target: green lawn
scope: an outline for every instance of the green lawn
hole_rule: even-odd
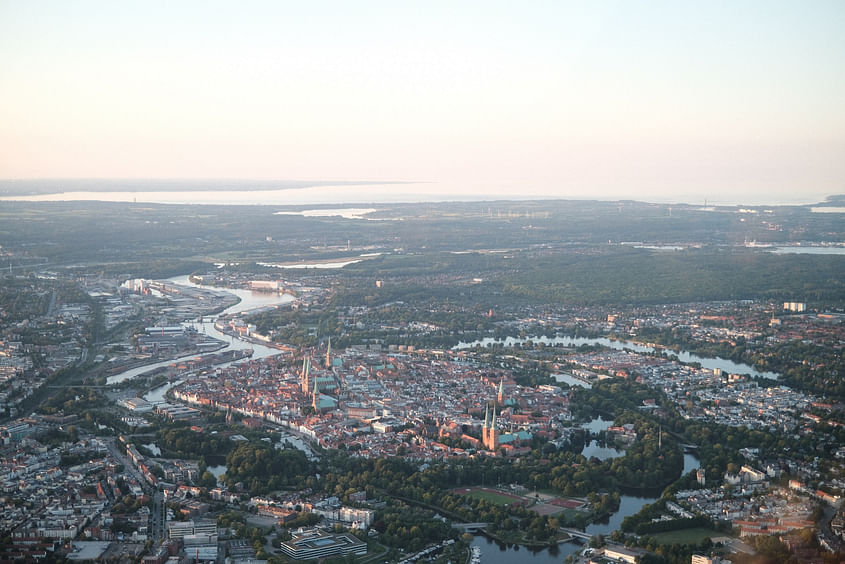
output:
[[[724,536],[724,533],[705,528],[699,527],[653,534],[652,536],[661,544],[698,544],[706,538],[711,537]]]
[[[481,499],[499,505],[511,505],[516,501],[511,497],[507,496],[495,493],[496,492],[482,491],[475,490],[465,495],[475,499]]]
[[[555,514],[559,520],[569,523],[574,522],[577,517],[582,517],[586,518],[592,515],[590,511],[581,511],[573,509],[562,509],[561,511]]]

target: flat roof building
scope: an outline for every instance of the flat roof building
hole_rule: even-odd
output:
[[[367,544],[350,534],[335,534],[317,529],[309,529],[300,531],[294,534],[291,540],[280,543],[280,550],[286,555],[297,560],[314,559],[347,554],[362,555],[367,554]]]

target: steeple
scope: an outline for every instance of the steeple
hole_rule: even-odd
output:
[[[319,399],[320,395],[317,381],[315,378],[313,389],[312,398],[312,406],[316,414],[320,412],[320,404]]]
[[[331,368],[331,337],[328,338],[328,343],[326,357],[326,368],[329,369]]]
[[[504,395],[503,382],[504,378],[502,377],[500,380],[498,390],[497,400],[498,404],[503,405],[504,401]]]
[[[303,365],[301,383],[301,389],[303,393],[309,393],[311,388],[310,383],[310,359],[306,356],[303,360]]]
[[[496,428],[496,409],[495,404],[492,410],[492,419],[490,416],[490,409],[488,404],[485,411],[485,423],[482,432],[482,442],[485,448],[491,451],[498,449],[498,431]]]

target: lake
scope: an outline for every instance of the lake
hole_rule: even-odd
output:
[[[508,337],[500,340],[490,337],[470,342],[461,342],[452,350],[460,350],[469,349],[479,346],[486,347],[498,344],[506,347],[510,347],[530,341],[547,345],[559,345],[573,347],[584,345],[599,345],[618,350],[623,350],[627,349],[635,352],[644,353],[664,352],[677,357],[679,361],[686,363],[699,363],[703,367],[711,370],[720,368],[723,372],[735,374],[748,374],[754,377],[759,377],[769,379],[778,379],[778,375],[772,372],[764,371],[759,371],[748,365],[717,357],[702,357],[686,351],[674,351],[670,349],[647,346],[630,341],[618,341],[605,338],[593,338],[562,336],[551,337],[543,336],[534,336],[523,338]]]
[[[584,447],[580,453],[587,458],[594,457],[603,460],[624,456],[625,451],[611,447],[601,445],[597,439],[592,439]],[[587,430],[591,433],[599,433],[608,429],[613,424],[613,420],[604,420],[601,416],[589,422],[581,425],[581,428]]]

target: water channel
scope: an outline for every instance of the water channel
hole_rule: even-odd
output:
[[[748,374],[754,377],[760,377],[768,379],[778,379],[778,374],[771,372],[755,370],[752,366],[717,357],[702,357],[686,351],[677,352],[670,349],[658,348],[644,345],[629,341],[618,341],[605,338],[595,338],[560,336],[555,337],[537,336],[522,338],[508,337],[504,339],[496,339],[489,337],[467,343],[461,342],[453,349],[458,350],[470,349],[479,346],[486,347],[496,345],[510,347],[530,341],[547,345],[558,345],[575,347],[583,345],[600,345],[617,350],[630,350],[634,352],[645,353],[664,352],[670,355],[677,357],[680,362],[689,363],[699,363],[703,367],[709,369],[720,369],[726,373],[739,374]]]
[[[275,355],[281,352],[277,349],[256,343],[245,341],[218,331],[214,325],[216,318],[203,318],[202,322],[183,322],[183,326],[196,328],[196,330],[212,338],[225,342],[227,346],[215,352],[221,352],[232,350],[253,349],[253,359]],[[229,288],[223,290],[239,297],[241,301],[224,310],[220,315],[228,315],[288,303],[294,300],[293,296],[286,294],[279,294]],[[165,367],[175,363],[195,358],[197,353],[173,359],[146,365],[122,372],[107,379],[109,385],[118,383],[138,376],[160,367]],[[202,288],[202,286],[191,282],[186,274],[168,279],[171,284]],[[172,384],[166,384],[150,392],[162,396]]]

